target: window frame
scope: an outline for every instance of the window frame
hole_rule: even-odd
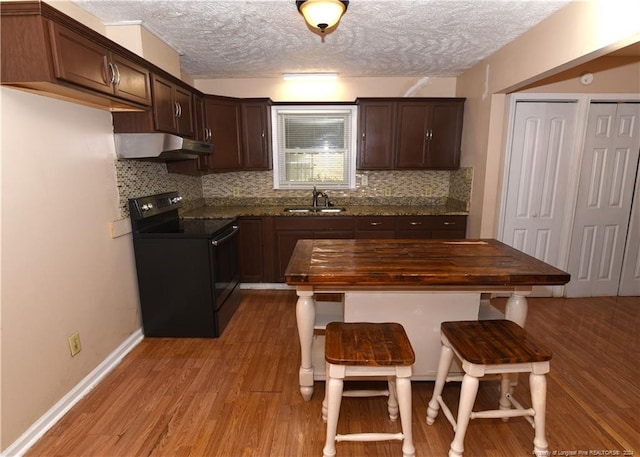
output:
[[[324,190],[339,189],[355,189],[356,185],[357,130],[358,114],[358,107],[354,104],[332,104],[324,105],[307,104],[303,105],[275,105],[271,106],[272,126],[272,144],[273,152],[272,156],[273,168],[273,188],[281,190],[312,189],[314,186]],[[280,179],[283,173],[287,173],[284,169],[283,151],[280,150],[280,124],[278,120],[280,114],[298,114],[315,114],[348,113],[350,125],[344,127],[349,129],[346,140],[346,152],[348,156],[345,162],[345,180],[341,183],[318,181],[306,182],[282,181]]]

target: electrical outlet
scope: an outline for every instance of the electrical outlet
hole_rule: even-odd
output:
[[[389,186],[387,186],[384,190],[384,196],[386,197],[390,197],[392,193],[392,188]]]
[[[82,349],[80,338],[80,336],[78,332],[76,332],[68,338],[68,341],[71,354],[72,357],[76,356]]]
[[[361,177],[361,186],[368,186],[368,175],[364,174]]]
[[[430,186],[426,186],[424,189],[424,197],[431,197],[433,193],[432,190],[432,189]]]
[[[234,197],[239,197],[240,195],[240,188],[236,186],[234,186],[232,190],[233,196]]]

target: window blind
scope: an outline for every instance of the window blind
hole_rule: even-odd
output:
[[[278,180],[275,188],[309,188],[315,185],[325,188],[348,188],[351,184],[350,174],[355,173],[352,164],[352,157],[355,153],[353,137],[353,108],[342,109],[330,108],[285,109],[274,107],[276,111],[275,122],[276,131],[274,136],[277,161],[274,165],[277,169]]]

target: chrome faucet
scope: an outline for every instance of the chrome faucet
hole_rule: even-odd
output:
[[[319,197],[324,198],[324,206],[328,207],[332,205],[327,194],[324,192],[316,190],[316,186],[313,187],[313,192],[312,197],[313,195],[312,204],[313,208],[319,207],[318,203],[318,199]]]

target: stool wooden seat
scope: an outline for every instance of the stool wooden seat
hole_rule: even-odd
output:
[[[523,416],[534,426],[534,454],[538,456],[547,455],[548,446],[545,435],[546,385],[545,374],[549,372],[552,355],[548,349],[531,338],[524,329],[515,323],[507,320],[443,322],[441,326],[441,335],[442,347],[433,395],[428,406],[427,421],[429,425],[433,424],[440,406],[453,427],[455,435],[450,448],[449,457],[461,457],[464,450],[464,438],[470,418],[504,418]],[[479,378],[490,374],[498,374],[502,376],[499,410],[472,412],[478,388]],[[454,355],[460,360],[465,373],[462,380],[457,419],[455,420],[450,410],[444,402],[441,395]],[[510,374],[528,372],[532,407],[526,409],[512,397]]]
[[[410,379],[415,356],[409,340],[403,327],[396,323],[354,323],[332,322],[326,326],[325,341],[325,359],[327,363],[325,398],[323,404],[323,418],[327,423],[326,440],[323,452],[324,457],[331,457],[336,454],[335,441],[364,441],[403,440],[402,452],[404,457],[412,457],[416,454],[413,442],[411,424],[411,388]],[[400,413],[402,433],[381,433],[337,434],[337,428],[342,396],[369,396],[371,395],[389,395],[388,408],[391,421],[395,420]],[[371,377],[387,379],[389,387],[387,391],[359,391],[343,392],[343,380],[350,377],[365,378]]]

